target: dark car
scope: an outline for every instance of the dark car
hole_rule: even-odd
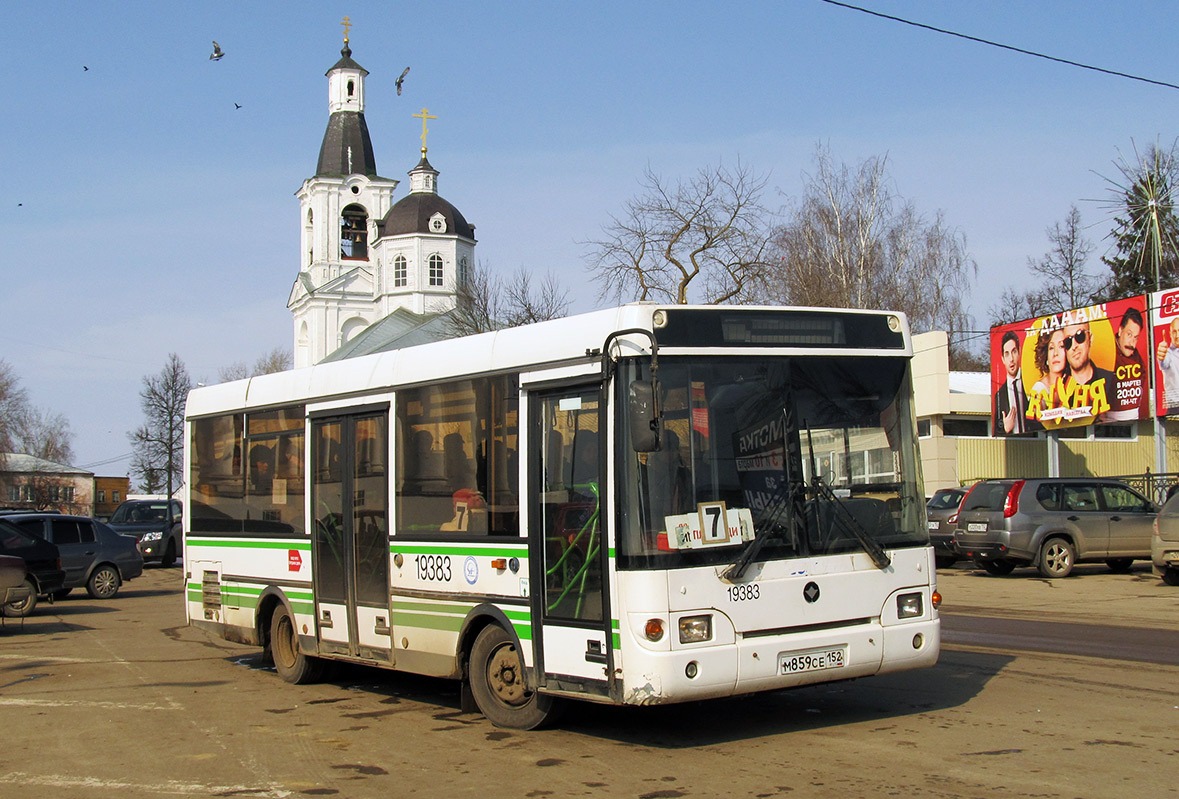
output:
[[[3,605],[2,611],[5,616],[16,617],[28,616],[37,605],[38,597],[42,595],[51,595],[61,590],[64,584],[65,574],[62,568],[60,555],[56,546],[11,524],[6,518],[0,518],[0,555],[16,556],[24,560],[28,570],[26,581],[30,590],[27,598]]]
[[[182,506],[178,500],[151,500],[129,500],[122,502],[111,516],[107,524],[118,533],[136,538],[139,544],[139,550],[145,562],[159,561],[163,567],[172,567],[182,552]]]
[[[123,583],[141,575],[144,563],[134,538],[119,534],[103,523],[88,517],[69,516],[56,513],[26,513],[3,517],[9,522],[56,545],[66,574],[64,586],[55,594],[55,598],[62,598],[74,588],[85,587],[90,596],[100,599],[113,598]]]
[[[1112,571],[1128,571],[1134,559],[1150,559],[1152,530],[1158,507],[1123,482],[1110,479],[1090,478],[1040,478],[1036,479],[990,479],[975,484],[961,503],[955,533],[955,546],[960,555],[971,558],[991,574],[1008,574],[1018,565],[1035,565],[1043,576],[1051,578],[1068,577],[1077,562],[1104,561]]]
[[[926,505],[928,528],[931,544],[934,548],[936,567],[943,568],[950,566],[959,559],[953,543],[956,515],[962,500],[968,490],[964,488],[944,488],[936,491]]]

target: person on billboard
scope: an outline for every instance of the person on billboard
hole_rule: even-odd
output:
[[[1100,386],[1105,398],[1104,404],[1099,400],[1092,402],[1091,421],[1104,420],[1104,413],[1108,411],[1110,396],[1116,394],[1116,379],[1114,373],[1096,366],[1091,359],[1091,349],[1093,338],[1088,321],[1080,323],[1067,325],[1063,328],[1065,335],[1063,342],[1069,364],[1070,377],[1078,384]]]
[[[1049,336],[1041,335],[1037,342],[1035,350],[1035,360],[1042,377],[1033,385],[1033,391],[1039,393],[1043,392],[1053,397],[1059,381],[1067,379],[1069,372],[1069,368],[1064,341],[1064,330],[1056,329]]]
[[[1114,386],[1115,378],[1113,373],[1095,365],[1091,359],[1092,335],[1088,321],[1083,323],[1068,325],[1063,328],[1065,336],[1063,341],[1065,348],[1071,376],[1079,384],[1085,385],[1104,379],[1109,387]]]
[[[1165,333],[1158,346],[1156,355],[1162,375],[1164,390],[1164,399],[1168,414],[1179,408],[1179,315],[1171,320],[1169,327],[1169,337]]]
[[[1103,417],[1103,421],[1127,421],[1144,417],[1147,400],[1146,368],[1138,348],[1138,341],[1144,322],[1141,312],[1132,306],[1126,310],[1119,325],[1115,340],[1116,347],[1115,372],[1117,383],[1116,393],[1109,397],[1111,408]]]
[[[1021,372],[1020,355],[1022,349],[1018,334],[1013,330],[1007,330],[1001,338],[1001,358],[1005,371],[1004,380],[994,397],[993,435],[998,436],[1025,434],[1037,424],[1026,419],[1028,401]]]

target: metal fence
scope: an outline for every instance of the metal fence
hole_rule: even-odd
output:
[[[1116,479],[1126,483],[1154,501],[1161,504],[1166,500],[1171,489],[1179,484],[1179,472],[1153,473],[1148,470],[1143,474],[1112,476],[1112,479]]]

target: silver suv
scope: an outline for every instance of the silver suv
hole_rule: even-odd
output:
[[[960,556],[970,558],[992,575],[1008,574],[1019,565],[1034,565],[1044,577],[1055,578],[1068,576],[1077,562],[1103,561],[1114,571],[1127,571],[1134,560],[1150,558],[1152,527],[1159,508],[1127,485],[1116,480],[1085,478],[1042,478],[1021,480],[984,480],[974,485],[960,505],[953,545]]]

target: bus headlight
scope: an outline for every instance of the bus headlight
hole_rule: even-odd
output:
[[[699,616],[683,617],[679,619],[679,642],[683,644],[694,643],[711,640],[712,636],[712,615],[701,615]]]
[[[910,593],[897,596],[897,605],[898,617],[902,619],[919,617],[923,615],[923,602],[921,593]]]

